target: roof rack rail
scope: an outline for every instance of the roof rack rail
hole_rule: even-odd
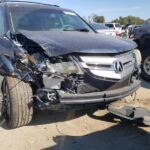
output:
[[[59,7],[58,5],[47,4],[38,2],[35,2],[22,0],[18,1],[20,0],[0,0],[0,3],[5,2],[21,2],[34,3],[39,4],[48,5],[52,6]]]
[[[0,0],[0,4],[2,2],[6,2],[6,0]]]
[[[58,5],[53,5],[51,6],[60,7],[59,5]]]

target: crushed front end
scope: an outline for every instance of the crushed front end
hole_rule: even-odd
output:
[[[28,51],[23,58],[18,60],[15,64],[15,70],[18,71],[14,74],[19,77],[23,80],[30,83],[32,87],[35,101],[38,107],[43,108],[58,104],[84,104],[106,102],[110,102],[118,100],[123,98],[135,92],[139,88],[140,84],[139,78],[140,68],[139,70],[141,60],[140,55],[138,50],[134,50],[126,52],[119,54],[114,54],[108,55],[106,54],[102,55],[74,53],[55,57],[49,57],[43,52],[39,49],[38,51],[33,48],[28,48]]]
[[[7,74],[18,78],[26,82],[29,82],[32,88],[33,92],[33,96],[37,107],[43,109],[53,105],[62,104],[84,104],[106,102],[104,103],[115,101],[123,98],[135,92],[139,88],[140,84],[139,78],[141,58],[140,56],[140,52],[136,49],[116,54],[107,54],[79,53],[68,53],[63,55],[53,56],[49,56],[42,48],[32,41],[27,41],[23,44],[21,37],[17,37],[19,42],[13,41],[13,42],[16,47],[14,54],[16,58],[12,61],[5,56],[0,57],[3,63],[2,67],[4,71],[8,70]]]
[[[4,2],[4,8],[6,15],[4,17],[7,23],[4,35],[0,39],[0,79],[2,96],[0,98],[0,115],[5,117],[10,128],[16,128],[30,123],[32,119],[34,107],[41,109],[61,110],[61,108],[72,108],[72,106],[80,106],[104,103],[109,103],[123,98],[135,92],[140,86],[139,76],[140,72],[141,56],[140,52],[136,49],[137,45],[130,40],[97,34],[90,26],[75,13],[72,11],[54,6],[36,3],[20,2]]]
[[[139,88],[140,84],[139,77],[140,69],[139,69],[141,58],[140,59],[140,54],[138,50],[136,50],[132,51],[115,55],[108,56],[110,55],[97,56],[87,55],[81,55],[75,56],[73,57],[75,62],[79,65],[83,72],[82,79],[83,80],[78,79],[78,83],[76,86],[76,91],[73,93],[68,93],[60,91],[59,92],[60,101],[61,103],[70,104],[80,104],[91,103],[106,102],[110,102],[121,99],[133,93]]]

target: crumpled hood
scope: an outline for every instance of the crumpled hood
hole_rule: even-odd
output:
[[[108,36],[101,34],[91,33],[87,33],[72,31],[65,31],[59,32],[51,31],[47,32],[43,31],[29,31],[21,30],[20,33],[28,39],[36,43],[45,50],[45,51],[50,57],[62,55],[72,53],[83,53],[102,54],[113,54],[120,53],[131,50],[137,47],[137,45],[133,42],[129,40],[125,40],[125,39]]]

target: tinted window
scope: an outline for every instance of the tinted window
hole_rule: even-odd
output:
[[[4,32],[4,22],[2,9],[0,6],[0,36],[2,36]]]
[[[114,28],[114,25],[112,24],[105,24],[106,26],[110,28]]]
[[[32,31],[63,31],[70,30],[83,29],[87,29],[88,31],[92,31],[92,29],[79,17],[74,13],[72,12],[54,9],[49,8],[43,9],[45,8],[38,8],[38,9],[31,6],[29,7],[21,7],[17,6],[19,7],[10,7],[11,14],[12,18],[13,25],[15,29],[16,32],[20,30],[20,29]]]

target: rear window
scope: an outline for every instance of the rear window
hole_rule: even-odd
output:
[[[112,24],[106,24],[104,25],[110,28],[114,28],[114,25]]]
[[[122,26],[119,24],[115,24],[115,27],[120,28]]]

